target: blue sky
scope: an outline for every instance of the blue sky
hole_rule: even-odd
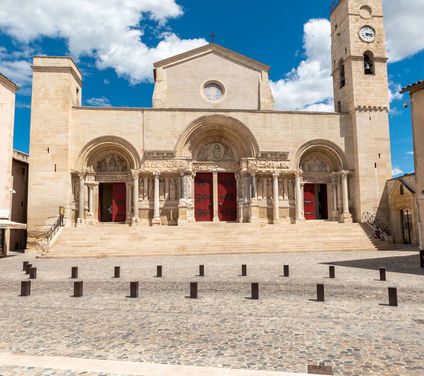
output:
[[[33,55],[73,55],[84,75],[83,92],[83,105],[104,105],[138,107],[150,107],[153,88],[151,76],[153,62],[206,43],[211,32],[217,35],[215,42],[272,66],[270,75],[278,109],[329,110],[332,106],[329,46],[329,9],[331,0],[305,0],[300,8],[298,2],[268,0],[216,0],[212,2],[189,0],[105,0],[99,1],[71,0],[2,0],[0,11],[0,71],[20,85],[23,89],[18,93],[15,126],[15,148],[29,152],[29,130],[31,91],[31,60]],[[390,60],[389,68],[390,86],[394,95],[401,87],[424,78],[424,37],[421,16],[424,12],[424,0],[410,0],[398,9],[399,0],[383,0],[385,8],[386,30]],[[391,104],[390,127],[394,170],[398,173],[413,171],[413,162],[410,111],[403,108],[403,103],[409,99],[395,94]]]

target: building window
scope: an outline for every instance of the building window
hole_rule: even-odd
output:
[[[204,87],[204,95],[209,101],[213,101],[214,102],[218,101],[223,97],[224,93],[224,89],[222,85],[216,82],[208,82]]]
[[[400,195],[404,195],[404,187],[401,183],[400,188]]]
[[[364,71],[365,75],[374,75],[375,73],[374,57],[372,53],[368,51],[364,53]]]
[[[339,65],[339,72],[340,84],[340,88],[343,88],[345,86],[346,82],[345,72],[345,68],[344,64],[342,60],[340,60]]]

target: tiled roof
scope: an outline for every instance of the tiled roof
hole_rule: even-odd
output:
[[[409,85],[402,89],[400,93],[402,93],[402,94],[406,92],[412,92],[419,89],[423,89],[424,87],[424,80],[423,80],[416,82],[410,85]]]

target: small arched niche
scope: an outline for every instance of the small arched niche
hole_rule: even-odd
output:
[[[374,56],[372,52],[368,51],[366,52],[365,52],[363,56],[364,62],[364,74],[367,75],[375,75],[375,65]]]

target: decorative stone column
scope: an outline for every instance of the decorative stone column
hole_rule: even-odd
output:
[[[343,213],[341,216],[341,222],[344,223],[352,223],[352,217],[349,210],[349,206],[348,187],[348,176],[349,172],[347,171],[343,171],[339,174],[341,175],[342,183],[342,187],[343,207]]]
[[[333,193],[333,203],[332,218],[334,221],[338,221],[339,220],[338,205],[337,186],[339,182],[335,181],[332,183]]]
[[[239,223],[243,223],[244,218],[244,200],[245,200],[244,196],[245,188],[244,190],[244,185],[245,179],[244,181],[244,176],[239,173],[235,175],[236,179],[237,195],[237,222]]]
[[[259,223],[260,220],[259,215],[259,206],[257,198],[257,182],[256,173],[252,171],[251,175],[250,196],[250,223]]]
[[[82,171],[78,173],[79,181],[79,194],[78,213],[77,226],[83,226],[85,222],[84,204],[85,198],[85,180],[84,182],[85,175]]]
[[[218,173],[217,171],[213,171],[213,222],[219,222],[219,214],[218,209],[219,211],[218,192]]]
[[[304,221],[304,217],[303,212],[304,211],[303,204],[302,190],[301,183],[301,175],[302,173],[303,172],[299,171],[295,173],[295,189],[296,209],[296,222],[300,222]]]
[[[139,177],[140,175],[138,171],[133,170],[132,172],[133,182],[133,192],[132,190],[133,196],[132,198],[133,208],[132,225],[136,227],[139,223]]]
[[[178,216],[178,225],[184,225],[188,223],[188,214],[186,196],[186,176],[185,172],[181,172],[179,178],[179,195]]]
[[[160,180],[160,172],[155,172],[154,175],[154,211],[153,216],[152,225],[161,225],[160,212],[160,186],[159,188]]]
[[[279,173],[275,172],[272,174],[273,178],[273,224],[278,224],[280,223],[279,202]]]

